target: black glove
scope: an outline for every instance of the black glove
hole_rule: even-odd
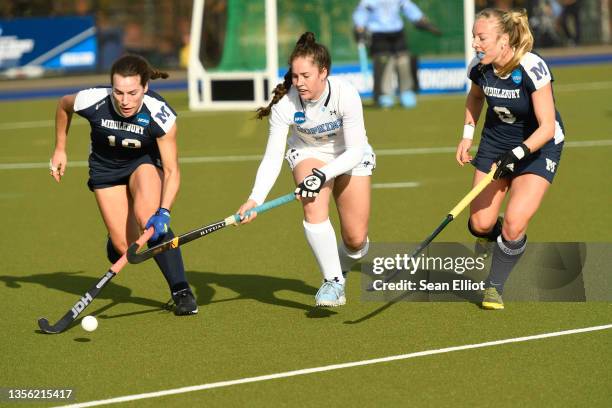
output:
[[[428,31],[437,36],[441,36],[443,34],[442,33],[438,27],[432,23],[425,17],[423,17],[418,21],[414,24],[417,29],[422,30]]]
[[[325,174],[316,168],[312,168],[312,174],[304,178],[302,182],[298,185],[295,191],[296,195],[304,197],[316,197],[323,186],[326,180]]]
[[[523,159],[531,154],[530,150],[524,143],[511,150],[501,156],[500,157],[497,162],[497,168],[494,174],[493,178],[496,180],[504,177],[514,172],[516,163]]]

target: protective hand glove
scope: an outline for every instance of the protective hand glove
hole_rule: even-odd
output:
[[[353,30],[353,34],[354,40],[358,43],[367,43],[368,41],[368,35],[367,31],[363,28],[359,28],[355,27]]]
[[[167,233],[169,229],[170,219],[170,212],[167,208],[160,207],[155,214],[150,217],[145,227],[146,230],[152,226],[154,227],[154,233],[149,241],[157,241],[159,238]]]
[[[297,196],[308,197],[316,197],[320,191],[326,180],[325,174],[319,170],[315,168],[312,169],[312,174],[304,178],[302,182],[296,187],[295,193]]]
[[[497,162],[497,169],[494,174],[493,178],[496,180],[505,177],[510,174],[514,172],[515,168],[515,164],[526,157],[530,155],[531,151],[524,143],[520,145],[509,151],[500,157]]]

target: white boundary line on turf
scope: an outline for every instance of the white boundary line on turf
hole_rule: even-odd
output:
[[[426,147],[424,148],[408,148],[386,149],[378,149],[374,151],[378,157],[387,156],[422,155],[429,154],[456,153],[456,147]],[[262,159],[263,155],[227,155],[225,156],[207,156],[185,157],[179,159],[180,164],[207,163],[224,163],[254,161],[258,161]],[[35,163],[31,162],[29,163],[0,163],[0,170],[10,170],[31,169],[48,168],[49,162],[41,162]],[[573,141],[565,142],[565,147],[571,148],[578,147],[607,147],[612,146],[612,139],[604,139],[600,140],[580,141]],[[88,161],[70,161],[67,168],[88,167]]]
[[[554,84],[554,92],[570,92],[583,91],[606,90],[612,88],[612,81],[601,81],[599,82],[571,83],[572,84]],[[56,125],[54,120],[40,120],[38,121],[28,121],[16,122],[0,123],[0,130],[8,130],[53,127]],[[178,111],[179,117],[200,117],[209,114],[216,114],[213,112],[188,111]],[[439,95],[432,95],[424,94],[425,99],[449,98],[465,98],[465,95],[457,94],[453,94],[447,95],[443,94]],[[87,124],[86,120],[74,120],[71,126],[78,126]]]
[[[324,366],[290,371],[278,373],[198,385],[147,393],[130,395],[102,400],[98,400],[62,406],[59,408],[80,408],[118,403],[167,396],[224,387],[291,377],[348,368],[370,365],[452,352],[528,341],[603,330],[612,328],[612,324],[603,325],[541,334],[472,344],[430,350],[366,360]]]
[[[387,183],[374,183],[370,186],[374,189],[387,189],[408,188],[414,188],[418,187],[422,184],[418,182],[391,182]]]

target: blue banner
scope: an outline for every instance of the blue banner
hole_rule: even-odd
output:
[[[417,73],[419,88],[418,93],[423,94],[465,93],[467,88],[467,73],[464,60],[419,60],[417,68]],[[373,66],[369,63],[367,71],[357,64],[332,65],[332,75],[342,77],[354,85],[357,89],[362,97],[371,97],[373,93]],[[283,82],[283,77],[286,72],[286,68],[279,69],[279,82]]]
[[[71,69],[94,69],[97,62],[97,44],[95,23],[92,16],[84,16],[82,17],[18,18],[8,20],[0,19],[0,71],[33,68],[70,70]]]

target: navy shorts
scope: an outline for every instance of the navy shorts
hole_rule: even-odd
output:
[[[558,169],[564,142],[557,144],[557,145],[550,143],[523,160],[519,161],[515,166],[515,170],[511,175],[505,176],[512,178],[526,173],[535,174],[544,178],[551,184]],[[483,139],[480,145],[476,156],[471,163],[480,171],[486,173],[490,171],[492,164],[496,162],[508,150],[498,149],[488,143]]]
[[[92,191],[99,189],[111,187],[118,185],[127,185],[131,175],[141,164],[151,164],[158,168],[162,169],[161,160],[148,154],[142,156],[128,161],[115,161],[111,163],[101,161],[90,155],[89,164],[89,179],[87,183],[88,187]]]
[[[408,48],[407,47],[403,29],[397,32],[381,33],[373,33],[372,35],[370,49],[370,56],[376,56],[382,54],[396,54],[402,52],[407,52]]]

